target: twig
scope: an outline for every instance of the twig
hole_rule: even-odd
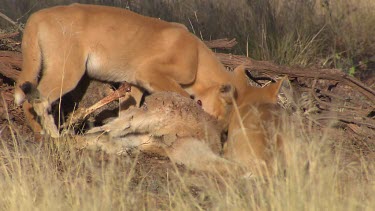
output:
[[[119,87],[119,88],[93,105],[88,108],[82,108],[77,111],[70,116],[68,121],[64,123],[62,127],[65,128],[69,126],[74,125],[86,119],[86,117],[96,110],[106,105],[111,102],[120,98],[123,97],[127,96],[127,93],[131,91],[131,85],[125,82]]]
[[[321,127],[325,127],[325,125],[324,125],[316,120],[317,119],[312,118],[308,115],[304,115],[304,117],[308,119],[310,121]]]
[[[363,111],[362,112],[364,115],[369,113],[372,110],[364,109],[363,110],[363,105],[356,103],[351,100],[350,99],[350,103],[358,107],[350,106],[340,106],[343,108],[348,108],[359,111]],[[315,89],[320,91],[318,92],[323,95],[325,95],[332,98],[336,98],[338,100],[345,101],[343,102],[348,102],[348,100],[338,95],[331,93],[327,91],[322,90],[318,88]],[[303,92],[311,92],[311,88],[307,87],[298,87],[298,91],[299,90]],[[336,105],[331,105],[334,106]]]
[[[210,48],[214,48],[229,49],[235,46],[237,43],[236,39],[227,40],[229,39],[227,38],[222,38],[224,39],[220,39],[208,41],[204,41],[205,44]]]
[[[313,82],[312,86],[311,90],[312,88],[311,92],[315,100],[320,104],[325,105],[329,107],[332,107],[343,108],[357,110],[362,108],[353,107],[351,106],[339,105],[335,105],[321,100],[317,95],[315,91],[316,88],[318,91],[318,87],[317,89],[316,86],[317,81],[316,78]]]
[[[347,127],[351,129],[354,133],[363,137],[368,137],[375,136],[375,133],[371,133],[371,130],[361,127],[355,124],[349,124],[351,123],[347,124]]]
[[[20,34],[18,33],[20,32],[16,32],[12,33],[6,34],[1,34],[0,37],[0,39],[2,39],[14,37]]]
[[[248,78],[255,82],[257,85],[261,86],[263,85],[259,82],[257,81],[261,80],[265,80],[273,82],[275,82],[275,80],[270,77],[256,77],[251,74],[250,71],[246,70],[245,72]]]
[[[0,12],[0,17],[4,19],[10,23],[18,28],[18,31],[19,29],[22,33],[23,32],[23,28],[16,22],[14,21],[10,18],[4,14]]]
[[[366,118],[360,117],[364,120],[356,120],[355,117],[350,116],[346,114],[344,115],[340,114],[342,115],[337,114],[337,113],[333,115],[325,114],[321,113],[323,114],[320,114],[313,119],[318,120],[323,120],[334,119],[342,122],[349,123],[366,126],[370,128],[375,129],[375,121],[372,120],[368,118]]]

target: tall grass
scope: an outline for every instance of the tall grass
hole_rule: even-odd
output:
[[[375,193],[374,178],[374,163],[361,156],[357,159],[349,159],[344,146],[327,132],[319,135],[303,126],[302,117],[296,117],[295,123],[285,122],[284,138],[288,155],[285,174],[269,177],[249,177],[236,175],[222,176],[187,171],[166,161],[146,158],[141,155],[133,157],[111,156],[98,152],[79,151],[74,147],[74,139],[32,144],[14,135],[13,140],[1,140],[0,155],[0,188],[2,192],[0,199],[0,210],[64,210],[153,209],[194,210],[198,209],[239,210],[372,210],[375,206],[373,197]],[[14,126],[10,125],[10,130],[17,134]]]
[[[256,59],[267,60],[273,60],[282,64],[307,66],[308,65],[316,65],[340,68],[352,74],[357,70],[365,70],[374,64],[375,40],[374,36],[375,32],[375,1],[369,0],[309,0],[297,1],[275,0],[193,0],[189,1],[177,0],[155,0],[151,1],[131,0],[56,0],[52,1],[42,0],[25,1],[21,0],[5,0],[0,5],[1,11],[23,23],[31,13],[45,7],[75,2],[110,5],[120,7],[128,8],[145,15],[156,17],[169,21],[174,21],[184,23],[194,33],[203,39],[212,39],[226,37],[235,37],[240,43],[233,53],[246,54]]]

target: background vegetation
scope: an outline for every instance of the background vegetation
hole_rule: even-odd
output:
[[[21,23],[25,22],[31,13],[45,7],[76,2],[107,5],[127,8],[142,14],[159,18],[166,20],[184,23],[193,33],[205,40],[225,37],[236,38],[240,43],[234,53],[247,55],[253,58],[261,60],[272,60],[280,64],[297,65],[315,65],[339,68],[351,74],[364,72],[368,70],[374,70],[375,56],[375,0],[305,0],[299,1],[277,0],[172,0],[154,0],[150,1],[134,0],[9,0],[1,0],[0,5],[0,11],[6,14]]]

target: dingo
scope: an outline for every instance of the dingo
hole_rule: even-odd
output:
[[[97,79],[113,82],[121,82],[126,81],[131,84],[144,89],[151,93],[158,91],[173,91],[187,97],[192,94],[196,100],[208,101],[203,98],[209,96],[210,89],[224,84],[231,83],[232,76],[219,61],[211,50],[198,38],[187,31],[185,27],[180,24],[166,22],[159,19],[143,16],[124,9],[104,6],[74,4],[67,6],[59,6],[41,10],[33,14],[26,23],[22,42],[23,62],[22,71],[18,79],[15,94],[15,102],[19,105],[24,101],[25,95],[30,90],[30,86],[36,86],[40,94],[39,101],[35,101],[32,106],[36,113],[40,117],[43,129],[53,137],[58,137],[59,133],[52,117],[48,112],[51,104],[65,94],[75,88],[85,72],[90,76]],[[222,113],[223,109],[217,109],[213,110],[211,106],[203,103],[204,110],[219,119],[225,119]],[[25,101],[24,110],[30,122],[35,121],[31,112],[31,106]]]
[[[283,79],[280,80],[263,88],[249,86],[246,78],[244,69],[238,68],[235,70],[237,82],[236,80],[238,96],[236,103],[237,107],[233,108],[229,123],[228,134],[228,139],[224,147],[224,157],[229,160],[237,162],[256,173],[260,172],[265,173],[265,170],[272,172],[271,166],[278,151],[282,152],[282,137],[277,133],[280,126],[280,119],[279,115],[281,111],[277,106],[277,98]]]

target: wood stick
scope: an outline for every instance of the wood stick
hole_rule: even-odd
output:
[[[372,107],[375,108],[375,91],[370,88],[358,80],[351,76],[337,69],[323,69],[301,68],[295,68],[291,67],[279,66],[271,62],[267,61],[257,61],[252,59],[245,56],[234,55],[219,53],[216,54],[222,63],[227,66],[234,68],[240,65],[244,65],[244,67],[248,69],[266,73],[270,73],[288,75],[288,77],[297,77],[329,80],[336,81],[349,86],[356,90],[362,94],[372,102]]]
[[[24,29],[16,22],[14,21],[10,18],[4,14],[0,12],[0,17],[7,21],[18,28],[18,31],[19,29],[22,33]]]
[[[360,118],[360,119],[353,116],[349,116],[345,114],[338,113],[334,114],[330,114],[325,112],[324,113],[317,115],[316,114],[313,118],[317,121],[322,120],[336,120],[341,121],[346,123],[350,123],[358,125],[362,125],[370,128],[375,129],[375,121],[369,118]]]
[[[224,39],[220,39],[208,41],[204,41],[205,44],[210,48],[214,48],[229,49],[233,47],[237,44],[237,42],[235,38],[230,40],[227,39],[229,38],[222,38]]]
[[[131,90],[131,85],[126,82],[124,82],[119,88],[93,105],[88,108],[84,108],[80,109],[73,113],[72,113],[67,122],[64,123],[62,127],[66,128],[69,126],[74,125],[85,120],[91,113],[100,108],[106,105],[111,102],[123,97],[129,96],[128,94]]]
[[[1,34],[0,35],[0,39],[2,39],[14,37],[20,34],[18,33],[20,32],[13,32],[15,33]]]

